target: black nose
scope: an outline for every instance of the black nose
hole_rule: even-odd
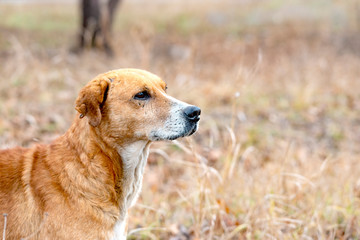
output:
[[[187,107],[183,110],[186,116],[190,121],[194,122],[198,122],[200,119],[201,109],[195,106],[189,106]]]

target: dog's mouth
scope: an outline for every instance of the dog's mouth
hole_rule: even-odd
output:
[[[168,139],[170,140],[174,140],[178,138],[189,136],[193,135],[197,130],[198,128],[198,124],[196,123],[191,126],[187,128],[186,129],[183,133],[178,135],[179,136],[174,136],[173,139]]]
[[[190,136],[194,134],[197,131],[198,127],[198,123],[193,123],[195,124],[187,124],[183,131],[179,132],[171,132],[165,135],[157,132],[152,132],[150,139],[150,140],[154,141],[169,140],[175,140],[179,138]]]
[[[185,136],[190,136],[194,134],[197,130],[198,128],[198,124],[197,123],[195,124],[194,125],[190,131],[189,131],[188,135]]]

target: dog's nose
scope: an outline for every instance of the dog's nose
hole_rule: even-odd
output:
[[[188,119],[193,122],[198,122],[200,119],[201,109],[195,106],[189,106],[185,108],[184,111],[185,114]]]

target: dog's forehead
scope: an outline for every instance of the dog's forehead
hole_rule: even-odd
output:
[[[134,86],[143,87],[145,86],[149,88],[159,88],[164,89],[166,85],[166,84],[161,78],[156,75],[146,71],[137,69],[119,69],[121,70],[116,70],[109,72],[105,74],[108,79],[115,85],[126,86]]]

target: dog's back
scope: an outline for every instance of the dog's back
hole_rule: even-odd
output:
[[[11,149],[0,150],[0,174],[1,178],[0,185],[0,205],[1,213],[5,216],[0,218],[0,229],[6,232],[6,239],[19,239],[27,236],[19,234],[20,233],[32,232],[32,228],[36,226],[36,216],[34,219],[33,216],[34,210],[31,204],[29,204],[30,199],[26,197],[28,190],[27,192],[29,182],[24,182],[27,180],[25,175],[23,175],[25,172],[31,170],[26,168],[32,163],[28,162],[30,159],[26,157],[30,154],[32,150],[18,147],[17,148]],[[24,223],[26,221],[31,222],[33,226]],[[6,227],[4,222],[6,218]]]
[[[21,187],[21,174],[19,170],[23,166],[25,152],[29,151],[24,148],[16,147],[18,148],[0,150],[0,174],[2,177],[2,181],[0,181],[0,196],[8,196],[9,191],[14,191],[12,190],[17,188]],[[6,206],[6,202],[2,202],[3,198],[0,198],[1,207]]]
[[[25,164],[25,158],[26,154],[29,150],[24,148],[16,147],[18,148],[10,149],[0,150],[0,174],[1,178],[0,185],[0,205],[2,210],[4,214],[10,214],[12,203],[17,200],[16,198],[19,194],[23,194],[24,185],[22,181],[22,170],[24,170]]]

